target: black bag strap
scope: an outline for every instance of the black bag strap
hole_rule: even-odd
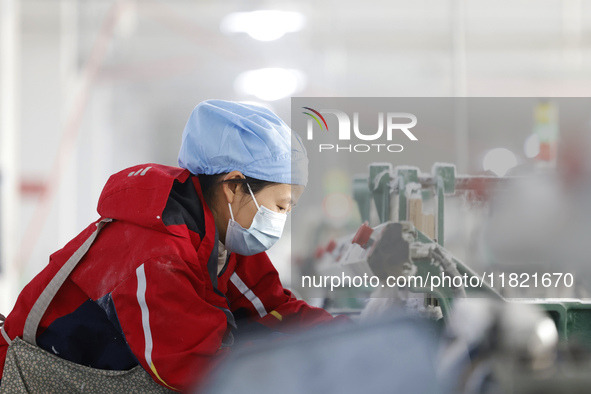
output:
[[[43,291],[31,309],[26,319],[23,331],[23,339],[27,342],[36,346],[36,335],[38,327],[42,318],[53,299],[67,278],[87,252],[99,233],[106,223],[111,222],[113,219],[106,218],[97,223],[97,228],[73,254],[60,269]]]

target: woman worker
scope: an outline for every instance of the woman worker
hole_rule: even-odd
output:
[[[278,274],[265,252],[280,238],[286,218],[302,193],[307,181],[307,156],[301,141],[275,114],[263,107],[212,99],[199,104],[193,111],[185,127],[179,157],[180,168],[151,164],[135,166],[111,176],[100,197],[97,210],[102,219],[91,225],[50,258],[49,265],[25,287],[5,323],[0,338],[0,368],[4,363],[9,342],[22,336],[48,352],[75,363],[106,370],[128,370],[139,364],[160,386],[181,391],[204,376],[211,367],[229,351],[238,318],[278,331],[308,327],[333,320],[330,314],[296,299],[281,285]],[[58,288],[57,292],[34,324],[33,310],[44,290],[57,286],[52,282],[60,269],[82,254],[83,258]],[[85,255],[83,244],[91,242],[94,235],[96,239]]]

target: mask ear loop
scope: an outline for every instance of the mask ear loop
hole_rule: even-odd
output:
[[[231,204],[229,202],[228,204],[231,216],[232,221],[236,221],[234,219],[233,213],[231,208]]]
[[[254,201],[258,211],[259,209],[260,211],[260,208],[253,193],[249,184],[247,182],[247,186],[252,197]]]
[[[257,206],[257,210],[260,210],[260,208],[253,193],[249,184],[247,182],[247,186],[255,204]],[[228,204],[232,220],[235,221],[234,218],[232,210],[231,205],[229,202]]]

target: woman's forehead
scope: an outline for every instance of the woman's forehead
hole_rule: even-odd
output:
[[[304,190],[304,186],[298,185],[282,184],[278,184],[265,188],[260,192],[266,192],[265,194],[269,197],[275,198],[279,201],[290,204],[294,205],[299,199]]]

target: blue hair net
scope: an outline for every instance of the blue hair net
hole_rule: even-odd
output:
[[[221,100],[207,100],[197,105],[192,112],[184,129],[178,161],[179,166],[197,174],[211,175],[230,172],[236,170],[247,176],[262,180],[280,183],[306,185],[308,176],[308,161],[306,151],[301,140],[276,114],[262,106]]]

